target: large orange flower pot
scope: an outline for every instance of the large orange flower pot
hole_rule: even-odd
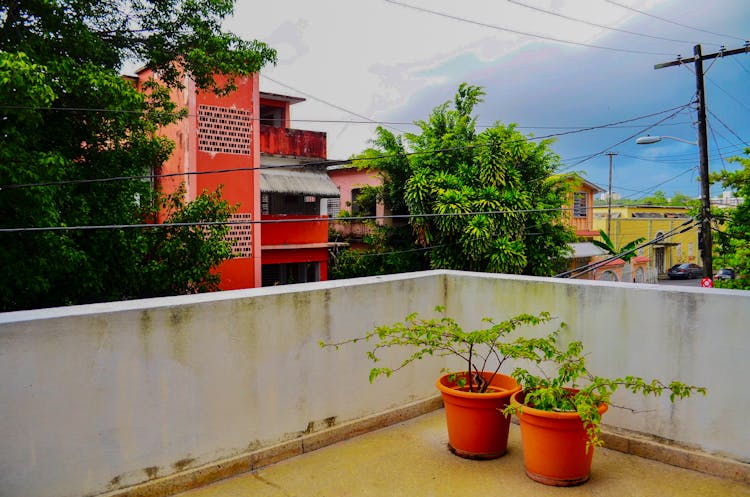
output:
[[[439,378],[436,384],[442,395],[445,408],[448,432],[449,448],[457,456],[473,459],[490,459],[499,457],[506,454],[510,419],[501,412],[508,404],[511,395],[521,390],[519,384],[510,376],[497,374],[490,380],[492,372],[483,372],[482,377],[491,382],[487,393],[468,392],[468,387],[461,388],[457,386],[456,382],[451,380],[452,375],[448,374]],[[456,373],[465,376],[466,373]]]
[[[544,411],[523,405],[523,391],[512,395],[511,404],[515,406],[521,405],[521,410],[517,413],[520,423],[524,461],[527,475],[532,479],[544,484],[556,486],[572,486],[581,484],[589,480],[594,447],[586,448],[588,439],[583,423],[577,413]],[[601,415],[607,410],[607,405],[603,404],[598,409]]]

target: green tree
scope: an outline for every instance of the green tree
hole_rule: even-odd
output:
[[[592,240],[592,243],[605,250],[611,255],[618,255],[620,259],[629,262],[632,258],[636,256],[636,252],[632,251],[647,239],[644,236],[631,241],[619,248],[616,248],[612,241],[604,231],[605,230],[600,230],[600,236],[603,241],[596,240]]]
[[[232,76],[223,86],[214,83],[213,74],[246,75],[275,60],[275,52],[261,42],[243,40],[221,30],[222,19],[232,12],[233,2],[225,0],[185,0],[101,2],[97,0],[9,0],[0,7],[0,228],[100,225],[125,225],[149,222],[163,203],[170,203],[170,219],[197,221],[225,221],[233,209],[211,192],[188,205],[174,198],[165,198],[147,181],[139,179],[81,183],[86,180],[147,175],[169,157],[173,144],[156,133],[161,126],[177,121],[184,115],[169,99],[169,87],[179,87],[183,74],[190,74],[200,87],[223,95],[235,88]],[[215,276],[209,269],[229,254],[229,247],[220,243],[227,229],[221,227],[174,229],[153,228],[148,230],[122,229],[0,233],[0,271],[5,276],[0,284],[0,311],[207,290],[215,287]],[[118,74],[127,61],[140,61],[158,72],[167,87],[153,86],[146,96]]]
[[[383,198],[387,205],[397,212],[402,208],[408,212],[415,239],[420,246],[428,248],[430,267],[467,270],[545,275],[554,274],[568,250],[567,242],[573,239],[572,233],[561,221],[561,208],[565,202],[565,185],[551,177],[559,165],[559,157],[550,150],[551,140],[534,142],[517,131],[513,124],[506,126],[498,123],[478,134],[473,111],[484,95],[482,88],[462,83],[452,103],[447,102],[435,108],[426,120],[415,122],[420,131],[399,137],[380,126],[372,148],[359,157],[362,165],[380,171],[384,181]]]
[[[725,229],[721,231],[716,231],[714,237],[714,246],[717,253],[714,267],[724,267],[733,268],[738,276],[736,280],[715,280],[715,286],[750,290],[750,148],[746,148],[745,153],[748,157],[733,157],[730,161],[739,164],[741,168],[732,172],[725,170],[711,174],[711,182],[720,182],[726,188],[734,190],[736,196],[742,198],[743,202],[731,211],[722,211],[720,219],[725,223]]]

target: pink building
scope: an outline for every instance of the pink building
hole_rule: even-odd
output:
[[[224,97],[198,90],[190,79],[182,90],[173,90],[172,98],[179,106],[187,109],[187,118],[165,128],[161,132],[176,143],[175,152],[157,173],[178,173],[177,176],[159,179],[160,186],[167,192],[172,192],[184,181],[188,202],[205,190],[211,191],[222,185],[222,196],[232,204],[240,204],[234,216],[230,237],[234,240],[235,258],[225,262],[218,269],[222,276],[221,288],[225,290],[328,279],[328,222],[325,210],[329,198],[338,198],[338,190],[325,172],[327,143],[325,132],[290,129],[290,106],[305,101],[301,98],[260,92],[258,74],[236,79],[237,90]],[[155,74],[145,69],[138,72],[136,85],[141,88]]]

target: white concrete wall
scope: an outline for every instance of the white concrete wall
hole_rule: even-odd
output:
[[[400,321],[410,312],[429,313],[437,304],[447,305],[449,314],[470,327],[484,316],[502,319],[521,312],[549,311],[570,325],[569,338],[581,338],[591,353],[590,365],[597,373],[654,376],[706,385],[710,395],[681,402],[674,407],[662,401],[621,400],[624,405],[654,411],[636,416],[612,408],[605,418],[608,423],[655,434],[745,461],[750,460],[750,433],[744,420],[750,401],[746,380],[750,375],[750,292],[691,289],[674,290],[653,286],[437,271],[431,272],[45,310],[0,314],[0,494],[4,496],[76,496],[93,495],[295,438],[311,426],[324,427],[326,418],[335,417],[337,423],[356,419],[435,394],[434,383],[442,364],[427,362],[370,385],[364,344],[337,351],[319,349],[318,340],[334,341],[360,335],[376,325]]]

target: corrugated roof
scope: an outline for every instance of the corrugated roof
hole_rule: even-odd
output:
[[[324,197],[339,197],[340,195],[338,188],[328,176],[324,173],[277,168],[267,168],[260,171],[261,179],[260,192],[292,193],[314,195]]]
[[[608,254],[607,252],[599,247],[590,242],[580,242],[578,243],[570,243],[569,245],[573,251],[572,258],[585,258]]]

